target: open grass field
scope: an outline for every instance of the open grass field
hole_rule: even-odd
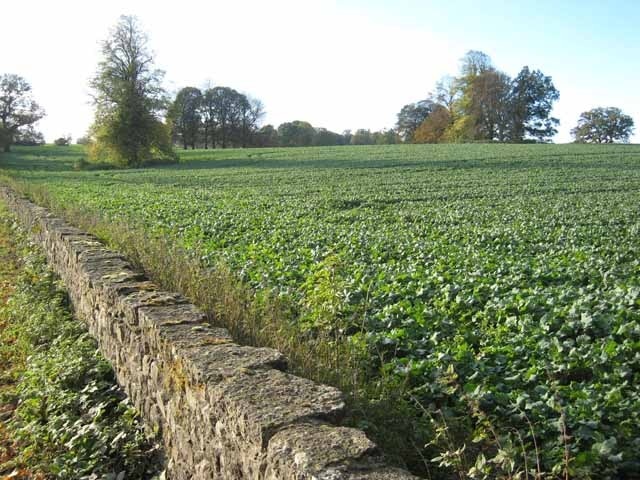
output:
[[[424,475],[502,476],[506,478],[637,478],[640,462],[640,146],[532,145],[402,145],[394,146],[182,151],[180,165],[134,170],[73,170],[82,150],[75,148],[20,148],[0,158],[0,174],[7,181],[61,209],[96,216],[103,222],[125,223],[153,238],[160,236],[181,247],[205,269],[230,270],[251,295],[250,301],[278,303],[278,319],[295,338],[290,347],[321,342],[342,353],[329,361],[322,357],[323,368],[353,372],[351,393],[371,404],[393,397],[405,416],[412,416],[406,436],[414,451],[406,457]],[[357,421],[377,438],[386,436],[379,424],[364,415]],[[260,331],[251,334],[260,342]]]

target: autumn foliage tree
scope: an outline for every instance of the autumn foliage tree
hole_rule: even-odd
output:
[[[404,106],[398,114],[397,126],[406,142],[427,143],[493,141],[501,142],[548,141],[557,131],[558,120],[550,116],[553,104],[560,96],[551,79],[538,70],[532,71],[525,65],[514,80],[494,67],[489,56],[480,51],[469,51],[462,59],[459,77],[444,77],[427,99]]]
[[[446,107],[438,105],[434,110],[421,124],[414,133],[414,139],[415,143],[440,143],[445,137],[447,131],[451,125],[452,117],[449,111]]]
[[[509,76],[492,68],[481,72],[471,78],[465,94],[467,102],[464,112],[472,118],[471,128],[468,134],[470,140],[494,140],[503,142],[509,139],[512,122],[510,99],[511,82]]]
[[[397,117],[396,130],[403,140],[403,141],[411,143],[414,139],[414,133],[421,124],[434,110],[435,104],[430,98],[403,106]]]

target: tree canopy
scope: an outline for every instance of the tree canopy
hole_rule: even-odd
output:
[[[202,120],[202,114],[203,96],[199,89],[192,87],[185,87],[179,91],[176,97],[168,111],[168,117],[172,123],[174,137],[174,141],[181,141],[185,150],[189,146],[195,148],[199,133]]]
[[[31,126],[46,115],[44,111],[35,101],[32,97],[30,84],[23,78],[14,74],[5,74],[0,76],[0,148],[5,152],[9,152],[12,144],[23,137],[35,138],[39,141],[41,137],[36,136]]]
[[[387,144],[400,143],[400,138],[395,129],[376,131],[361,128],[352,133],[349,129],[341,134],[321,127],[317,128],[306,121],[298,120],[281,123],[277,128],[272,125],[261,126],[260,122],[264,114],[264,108],[261,101],[239,92],[231,87],[217,86],[207,88],[203,91],[194,87],[185,87],[179,90],[169,108],[167,117],[172,131],[172,140],[184,148],[273,147],[298,147],[317,146]],[[420,125],[421,117],[413,123]]]
[[[414,135],[414,141],[417,143],[438,143],[444,136],[451,123],[451,115],[449,109],[443,106],[438,105],[432,114],[427,117],[421,124],[416,131]]]
[[[405,105],[397,115],[396,129],[401,138],[406,142],[412,142],[414,133],[420,125],[433,111],[436,104],[433,100],[427,99]]]
[[[630,116],[623,113],[620,108],[612,107],[598,107],[582,113],[579,118],[577,126],[571,132],[577,143],[601,143],[628,142],[630,137],[634,131],[634,121]]]
[[[532,140],[543,142],[549,140],[557,131],[558,120],[550,116],[553,104],[560,96],[551,79],[538,70],[532,71],[525,65],[515,79],[495,68],[489,56],[482,52],[471,50],[462,59],[458,77],[447,76],[438,82],[428,98],[412,104],[405,105],[398,114],[397,129],[406,142],[428,143],[481,141],[520,142]]]
[[[278,135],[280,139],[280,145],[283,146],[297,146],[296,147],[312,145],[316,131],[310,123],[304,121],[296,120],[292,122],[285,122],[278,127]]]
[[[171,145],[169,129],[159,120],[166,109],[166,95],[161,85],[164,72],[154,68],[153,58],[148,46],[147,37],[142,31],[135,17],[122,16],[108,38],[102,44],[102,58],[91,84],[94,93],[93,98],[96,109],[92,135],[95,141],[91,150],[91,155],[95,160],[111,161],[123,166],[138,166],[150,160],[167,160],[176,158]]]
[[[257,143],[257,135],[260,120],[264,113],[262,103],[258,100],[241,93],[229,87],[218,86],[213,88],[207,88],[204,92],[194,87],[186,87],[181,89],[176,96],[169,109],[168,117],[171,123],[173,140],[182,144],[183,148],[201,146],[205,148],[228,147],[242,147],[251,146]]]
[[[531,137],[542,142],[556,134],[559,120],[550,116],[553,107],[553,103],[559,99],[559,91],[554,87],[551,77],[545,75],[539,70],[532,71],[525,65],[513,81],[510,100],[513,125],[510,139],[519,142]]]
[[[44,145],[45,143],[44,135],[39,131],[36,130],[33,124],[32,124],[20,129],[14,139],[13,145],[26,146],[37,146]]]
[[[164,72],[155,68],[147,37],[135,17],[122,16],[102,45],[102,59],[91,82],[95,119],[84,143],[88,143],[90,158],[101,161],[110,161],[125,166],[139,166],[151,160],[175,160],[174,143],[186,148],[204,148],[391,144],[401,142],[416,143],[471,142],[548,142],[557,132],[559,120],[550,115],[559,95],[550,76],[524,65],[514,78],[496,68],[488,54],[471,49],[461,59],[458,75],[442,77],[425,99],[404,105],[398,114],[395,129],[376,131],[366,129],[346,130],[341,134],[298,120],[282,123],[276,128],[272,125],[261,126],[264,109],[262,102],[227,86],[210,86],[202,90],[191,86],[180,89],[172,101],[162,86]],[[12,144],[34,145],[43,143],[43,137],[32,125],[44,116],[44,112],[32,98],[30,85],[19,75],[0,75],[0,148],[8,152]],[[633,132],[633,119],[615,107],[593,109],[582,113],[577,125],[571,132],[577,142],[607,143],[628,141]]]

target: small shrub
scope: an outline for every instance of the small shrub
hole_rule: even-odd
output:
[[[59,146],[69,146],[71,143],[71,136],[68,136],[64,137],[60,137],[54,140],[54,145]]]

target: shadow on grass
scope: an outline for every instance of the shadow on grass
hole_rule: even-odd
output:
[[[563,168],[578,164],[582,169],[603,168],[603,163],[615,157],[620,168],[625,163],[636,163],[640,157],[640,149],[621,145],[605,148],[586,148],[582,145],[481,145],[472,150],[459,145],[440,145],[432,146],[410,145],[396,145],[372,148],[345,147],[282,148],[179,151],[181,158],[179,163],[167,164],[153,164],[140,168],[118,168],[105,164],[94,165],[85,161],[85,149],[80,146],[59,147],[53,146],[29,147],[14,147],[12,152],[0,155],[0,168],[21,176],[23,172],[34,181],[46,180],[49,173],[56,173],[57,180],[91,181],[103,175],[117,177],[117,181],[127,183],[148,183],[167,184],[166,180],[175,173],[177,177],[186,177],[190,172],[223,171],[238,173],[246,172],[284,171],[379,170],[382,175],[387,170],[413,170],[417,173],[442,170],[497,170],[522,171],[533,168]],[[531,148],[540,148],[545,150],[542,155],[532,155]]]

